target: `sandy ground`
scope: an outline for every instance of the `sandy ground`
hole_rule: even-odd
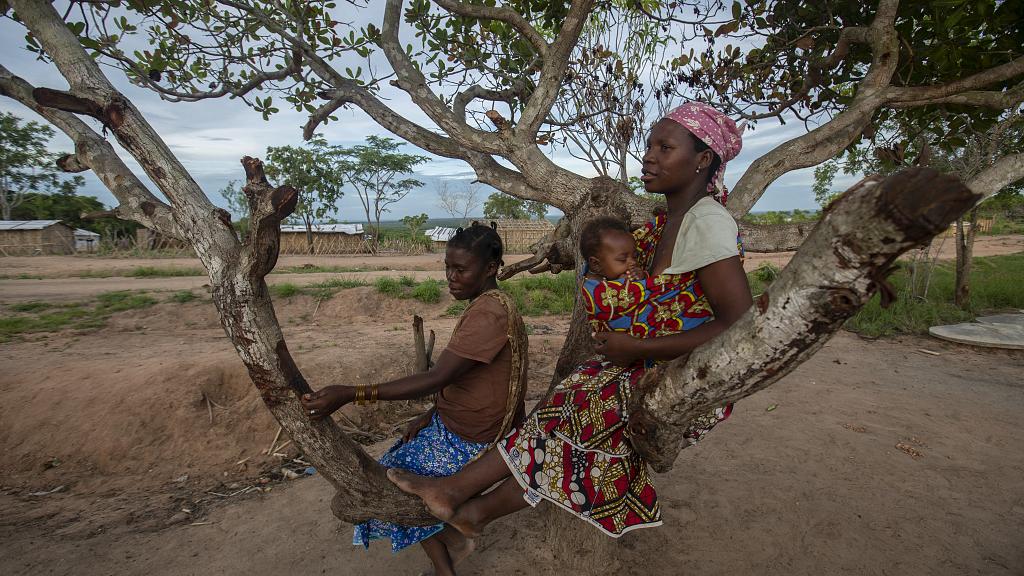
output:
[[[393,555],[385,544],[366,552],[350,545],[350,529],[330,516],[330,486],[319,477],[280,482],[280,467],[299,455],[292,445],[278,450],[283,456],[264,455],[278,429],[262,406],[205,297],[186,304],[167,303],[118,314],[100,331],[31,335],[0,346],[0,574],[249,574],[417,574],[426,561],[416,549]],[[665,512],[665,526],[611,541],[628,574],[1024,574],[1024,447],[1024,354],[969,348],[920,337],[869,341],[843,332],[793,374],[738,405],[735,415],[697,446],[683,452],[673,472],[655,477]],[[408,370],[412,313],[420,313],[444,344],[455,320],[443,316],[448,300],[432,305],[386,299],[367,288],[356,288],[323,302],[313,322],[314,299],[300,296],[277,303],[292,354],[313,384],[382,379]],[[542,515],[529,509],[494,525],[480,540],[480,551],[463,565],[463,574],[531,574],[553,562],[538,539]],[[531,318],[531,399],[545,387],[568,322],[563,317]],[[417,407],[406,404],[379,409],[347,408],[344,413],[379,446]],[[10,280],[0,289],[0,315],[11,283],[39,286],[40,280]]]

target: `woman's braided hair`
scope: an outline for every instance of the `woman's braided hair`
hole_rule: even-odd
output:
[[[495,262],[500,266],[504,265],[502,258],[503,254],[503,244],[501,238],[497,232],[497,223],[492,221],[489,226],[475,221],[469,227],[465,228],[460,227],[456,229],[456,233],[447,243],[448,247],[453,247],[466,250],[479,258],[484,262]]]

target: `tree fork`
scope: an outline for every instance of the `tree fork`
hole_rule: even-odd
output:
[[[726,332],[695,350],[688,358],[679,358],[647,374],[639,385],[630,416],[631,442],[657,472],[669,471],[683,444],[683,434],[691,421],[714,408],[744,398],[775,382],[817,351],[876,292],[881,292],[884,305],[892,291],[885,279],[892,270],[896,258],[911,248],[927,243],[973,205],[980,197],[955,177],[926,168],[911,168],[883,180],[875,175],[860,182],[829,207],[816,228],[769,290],[758,298],[752,308]]]

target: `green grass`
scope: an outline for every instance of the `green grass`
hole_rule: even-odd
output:
[[[882,309],[877,295],[847,323],[847,328],[864,336],[877,337],[900,333],[925,334],[930,326],[968,321],[979,315],[995,311],[1024,308],[1024,254],[974,258],[972,267],[970,289],[970,304],[968,310],[962,310],[953,304],[955,269],[953,262],[940,262],[934,271],[927,301],[912,297],[906,289],[909,276],[908,270],[902,267],[889,278],[897,292],[898,297],[888,309]]]
[[[286,282],[270,286],[270,290],[272,297],[279,298],[289,298],[302,293],[301,289],[295,284]]]
[[[500,283],[500,287],[513,297],[521,314],[527,316],[570,314],[572,310],[577,290],[575,272],[567,271],[556,275],[549,274],[525,277]]]
[[[438,280],[429,279],[418,283],[417,285],[413,287],[410,293],[412,298],[425,303],[431,304],[439,302],[442,296],[444,283]]]
[[[96,309],[105,313],[111,313],[136,309],[140,309],[149,307],[157,303],[156,299],[144,293],[125,291],[115,291],[100,294],[97,297],[98,304]]]
[[[287,282],[274,285],[270,287],[272,297],[289,298],[298,295],[309,295],[319,299],[328,299],[341,290],[364,286],[368,285],[365,281],[357,279],[336,278],[327,280],[323,282],[299,286],[293,283]]]
[[[21,303],[15,304],[10,306],[11,310],[18,312],[35,312],[51,308],[55,306],[55,304],[46,302],[36,301]]]
[[[182,304],[190,302],[198,298],[194,293],[189,290],[182,290],[176,292],[169,297],[168,301],[177,303]]]
[[[390,268],[383,266],[324,266],[309,264],[292,266],[275,269],[272,273],[285,274],[324,273],[352,273],[387,270]]]
[[[31,279],[38,280],[44,277],[40,275],[36,275],[25,273],[18,273],[20,274],[12,275],[6,274],[0,275],[0,280],[17,279]]]
[[[394,298],[405,299],[415,299],[425,303],[431,304],[439,302],[443,294],[444,282],[432,279],[417,281],[411,276],[403,276],[397,279],[390,277],[380,277],[374,281],[374,287],[377,292]]]
[[[468,305],[468,302],[464,300],[456,300],[446,309],[445,314],[446,316],[455,317],[461,315]]]
[[[158,277],[202,276],[206,274],[204,270],[200,268],[190,267],[185,268],[177,267],[166,267],[140,266],[128,271],[124,276],[141,278]]]
[[[147,308],[157,302],[154,298],[144,293],[124,291],[101,293],[93,303],[61,303],[29,302],[10,305],[0,319],[0,341],[7,341],[19,334],[46,332],[53,332],[68,328],[77,329],[92,329],[102,327],[112,314],[123,311]]]

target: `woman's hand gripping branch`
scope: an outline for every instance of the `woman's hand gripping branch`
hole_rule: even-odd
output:
[[[312,421],[328,417],[334,412],[355,399],[355,388],[348,386],[332,385],[312,393],[303,394],[300,401]]]

